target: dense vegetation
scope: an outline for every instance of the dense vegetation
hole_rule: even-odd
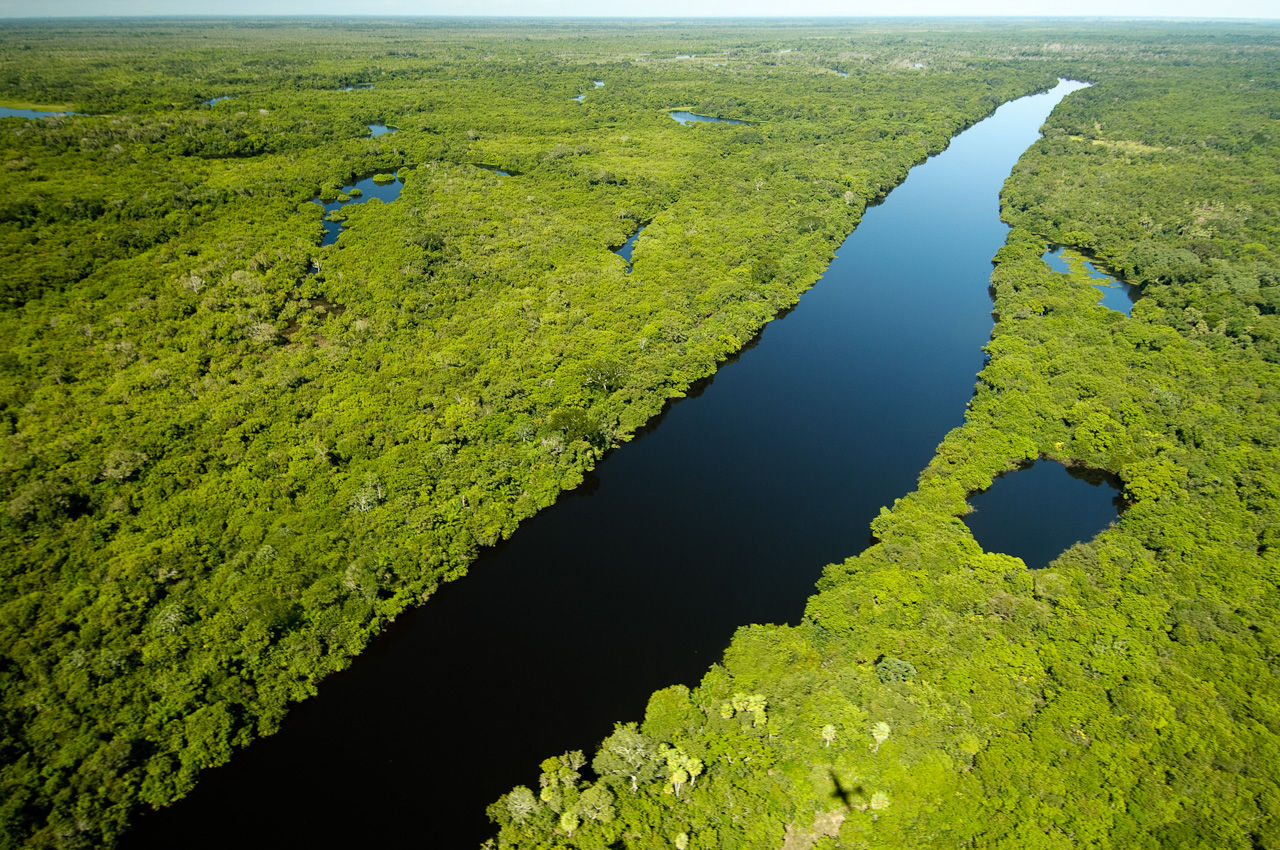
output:
[[[112,844],[138,805],[162,806],[189,791],[201,770],[278,725],[288,706],[353,657],[390,618],[464,572],[479,547],[497,542],[732,351],[809,286],[870,201],[1000,102],[1054,84],[1042,64],[969,53],[958,35],[914,45],[910,30],[816,35],[800,26],[599,28],[413,24],[118,23],[0,27],[4,96],[14,103],[61,106],[85,115],[0,122],[6,189],[0,212],[6,271],[0,281],[0,484],[4,582],[0,595],[0,823],[5,845],[76,847]],[[321,208],[356,177],[396,173],[405,185],[398,200],[344,205],[338,243],[321,247]],[[748,126],[678,126],[663,110],[677,107],[752,120]],[[643,222],[633,273],[610,251]],[[398,131],[370,138],[375,121]]]
[[[829,571],[800,626],[748,626],[699,688],[656,693],[642,725],[622,725],[593,758],[571,753],[544,763],[541,789],[517,789],[492,808],[504,846],[756,847],[881,844],[1276,846],[1276,774],[1276,402],[1277,43],[1274,27],[1051,26],[582,25],[121,23],[0,27],[5,102],[70,108],[86,116],[0,122],[6,193],[1,200],[0,527],[5,555],[0,603],[0,842],[50,847],[108,846],[136,808],[180,798],[203,770],[263,733],[400,611],[462,574],[478,549],[502,538],[800,295],[871,202],[998,103],[1073,76],[1097,84],[1066,103],[1007,187],[1006,216],[1015,225],[994,276],[1000,320],[967,424],[949,436],[914,492],[876,520],[877,546]],[[960,520],[965,495],[1017,460],[1044,454],[1117,472],[1134,503],[1118,526],[1039,573],[977,547]],[[1087,280],[1051,273],[1038,258],[1047,241],[1075,246],[1142,286],[1147,297],[1128,319],[1098,308]],[[321,248],[321,199],[372,173],[400,175],[399,200],[348,205],[338,244]],[[752,120],[751,126],[677,126],[665,108]],[[610,250],[644,222],[632,274]],[[370,139],[374,121],[399,130]]]
[[[1005,186],[1003,214],[1013,226],[992,277],[998,322],[965,424],[947,436],[913,492],[883,511],[872,527],[878,544],[829,569],[798,626],[746,626],[696,690],[676,686],[654,694],[642,724],[622,724],[591,759],[572,752],[543,763],[540,789],[517,788],[492,806],[500,847],[891,847],[1280,847],[1280,620],[1277,581],[1280,505],[1280,351],[1276,346],[1280,259],[1274,254],[1280,211],[1280,57],[1275,39],[1217,47],[1195,38],[1135,44],[1126,56],[1110,54],[1094,37],[1074,37],[1062,47],[1065,72],[1096,84],[1064,101]],[[1118,524],[1037,572],[1005,554],[982,552],[962,522],[967,496],[1019,461],[1040,456],[1110,471],[1121,477],[1130,505]],[[1142,288],[1131,318],[1102,308],[1086,275],[1053,273],[1040,258],[1049,242],[1074,246]]]

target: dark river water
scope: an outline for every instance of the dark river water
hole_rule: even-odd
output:
[[[869,543],[869,525],[880,507],[909,492],[945,432],[961,423],[992,327],[988,289],[992,258],[1007,234],[998,217],[998,193],[1016,158],[1033,142],[1052,107],[1079,84],[1062,84],[1051,93],[1012,102],[954,140],[946,152],[917,168],[843,245],[827,273],[787,316],[768,325],[754,344],[665,413],[658,423],[606,458],[583,486],[522,526],[512,539],[479,559],[467,576],[395,622],[348,670],[323,682],[316,697],[294,708],[279,734],[236,754],[229,765],[208,772],[190,797],[169,809],[139,818],[127,848],[423,847],[474,848],[490,833],[484,807],[516,784],[537,785],[540,760],[570,749],[592,750],[618,720],[640,720],[650,692],[677,682],[693,685],[720,656],[738,625],[754,622],[797,622],[824,564],[858,553]]]

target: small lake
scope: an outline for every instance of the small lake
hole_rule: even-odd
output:
[[[78,115],[79,113],[48,111],[0,107],[0,118],[11,117],[18,117],[28,119],[32,119],[53,116]]]
[[[325,231],[320,246],[335,244],[343,228],[343,222],[328,220],[328,215],[347,206],[365,202],[372,198],[377,198],[386,203],[390,203],[399,197],[404,184],[397,178],[388,183],[377,183],[372,176],[342,188],[341,193],[350,197],[346,200],[339,199],[331,203],[315,202],[323,207],[325,214],[324,226]]]
[[[952,140],[945,152],[920,165],[849,235],[820,281],[785,315],[628,443],[605,457],[581,487],[522,524],[510,540],[483,553],[465,578],[442,587],[427,604],[402,614],[344,671],[320,683],[318,696],[291,708],[280,732],[236,753],[229,764],[205,773],[190,797],[165,810],[140,816],[121,848],[411,847],[474,848],[492,832],[484,808],[517,784],[537,786],[540,760],[571,749],[592,750],[620,720],[639,720],[652,691],[678,682],[696,684],[742,624],[797,622],[824,566],[857,553],[870,543],[870,524],[883,506],[911,491],[944,435],[962,421],[992,328],[989,277],[1008,228],[999,220],[999,192],[1019,155],[1033,142],[1054,105],[1081,84],[1063,83],[1051,92],[1011,102]]]
[[[203,101],[201,105],[212,106],[219,102],[233,99],[235,96],[219,96]]]
[[[990,488],[969,498],[973,512],[962,518],[978,543],[988,552],[999,552],[1021,558],[1030,569],[1042,568],[1077,542],[1088,541],[1116,520],[1123,503],[1116,478],[1093,470],[1071,469],[1055,462],[1043,460],[998,476]]]
[[[622,246],[613,251],[627,261],[627,273],[630,274],[632,270],[632,254],[634,247],[636,241],[645,228],[645,224],[638,228],[636,232],[629,237],[627,239]]]
[[[1133,304],[1141,295],[1139,287],[1117,279],[1111,275],[1099,270],[1088,260],[1078,253],[1060,246],[1050,246],[1042,257],[1054,271],[1065,273],[1084,273],[1098,282],[1093,285],[1102,295],[1099,303],[1108,309],[1130,315]]]
[[[687,111],[674,111],[669,113],[670,117],[682,125],[698,122],[722,123],[729,124],[749,125],[752,122],[736,119],[732,119],[698,115]]]
[[[377,124],[367,124],[372,137],[377,137],[396,132],[398,128],[390,127],[384,124],[379,123]]]

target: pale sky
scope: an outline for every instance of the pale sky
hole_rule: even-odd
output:
[[[1280,0],[1072,0],[1068,3],[1039,0],[793,0],[650,0],[625,3],[594,0],[188,0],[182,3],[163,0],[0,0],[0,18],[24,17],[197,15],[238,16],[468,16],[571,17],[770,17],[979,16],[1221,18],[1280,18]]]

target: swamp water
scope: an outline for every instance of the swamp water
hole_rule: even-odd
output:
[[[1140,296],[1140,288],[1099,270],[1088,260],[1078,253],[1060,246],[1051,246],[1042,256],[1045,261],[1054,271],[1062,273],[1084,273],[1097,282],[1092,285],[1101,293],[1100,304],[1109,309],[1129,316],[1133,305]]]
[[[323,221],[325,232],[321,242],[321,246],[334,244],[343,229],[342,221],[334,221],[329,218],[330,214],[347,206],[366,202],[371,198],[376,198],[385,203],[390,203],[399,197],[404,185],[398,178],[389,182],[377,183],[374,177],[370,176],[351,185],[342,186],[341,195],[349,196],[347,200],[336,200],[330,203],[315,202],[323,207],[325,217]]]

